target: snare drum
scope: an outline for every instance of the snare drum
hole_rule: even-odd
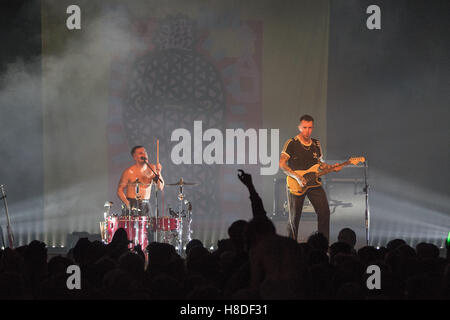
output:
[[[150,201],[146,199],[141,199],[141,200],[129,198],[126,199],[128,200],[130,205],[130,209],[128,209],[123,203],[122,206],[122,216],[148,216],[151,212],[151,208]]]

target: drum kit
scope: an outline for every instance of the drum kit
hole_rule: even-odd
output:
[[[187,200],[183,191],[184,186],[193,186],[199,184],[196,182],[185,182],[182,177],[178,182],[164,185],[169,186],[179,186],[179,192],[177,196],[178,208],[174,211],[170,206],[168,209],[168,214],[164,216],[159,216],[157,207],[153,214],[150,209],[146,211],[141,199],[137,199],[129,210],[122,205],[122,211],[120,215],[112,213],[111,210],[113,203],[109,201],[105,202],[104,221],[100,222],[100,229],[103,242],[110,243],[117,229],[122,228],[126,230],[130,243],[129,247],[130,249],[139,244],[144,250],[150,242],[157,241],[172,244],[177,250],[180,255],[182,255],[184,246],[191,240],[192,228],[191,230],[192,218],[192,206],[191,202]]]

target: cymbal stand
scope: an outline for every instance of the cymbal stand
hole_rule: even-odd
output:
[[[188,243],[191,239],[191,235],[192,231],[191,227],[192,219],[192,206],[191,202],[188,201],[187,203],[188,209],[187,207],[186,217],[188,225],[187,232],[188,233],[186,239],[186,243]]]
[[[12,250],[14,247],[14,239],[11,227],[8,208],[7,203],[6,197],[7,197],[4,189],[4,185],[0,185],[1,196],[0,199],[3,199],[5,210],[7,225],[7,230],[8,236],[9,246]]]
[[[183,235],[183,220],[182,216],[183,212],[183,202],[184,198],[183,189],[183,185],[179,185],[180,190],[178,196],[179,202],[180,200],[179,205],[178,216],[180,224],[178,227],[178,253],[181,257],[182,254],[183,248],[183,243],[182,239]]]
[[[159,211],[158,192],[158,188],[157,184],[161,179],[159,175],[153,170],[151,166],[146,159],[145,162],[150,170],[154,173],[155,177],[155,182],[156,186],[155,191],[155,196],[156,206],[155,217],[156,225],[158,220],[159,215]],[[154,241],[157,242],[158,242],[158,230],[155,230],[154,237]]]
[[[368,173],[368,168],[367,159],[364,163],[364,181],[365,185],[363,189],[363,190],[365,194],[365,216],[366,236],[366,245],[369,246],[370,239],[370,235],[369,231],[370,227],[370,219],[369,198],[369,186],[367,181]]]

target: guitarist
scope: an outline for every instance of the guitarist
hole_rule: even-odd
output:
[[[323,155],[319,141],[310,137],[314,127],[314,119],[309,115],[302,115],[298,127],[300,133],[295,137],[290,139],[285,143],[280,156],[279,168],[287,175],[295,179],[302,188],[306,184],[306,180],[295,172],[297,170],[306,170],[320,162],[320,169],[326,169],[335,168],[334,171],[338,171],[342,169],[338,164],[331,166],[321,161]],[[289,214],[288,229],[288,236],[296,240],[298,236],[298,229],[305,197],[307,195],[318,216],[318,231],[324,235],[329,240],[329,229],[330,211],[326,194],[322,186],[317,186],[309,189],[301,196],[295,195],[288,191]]]

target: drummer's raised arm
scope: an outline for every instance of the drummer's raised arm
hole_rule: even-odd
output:
[[[129,208],[129,202],[124,192],[124,188],[126,188],[128,183],[128,173],[127,175],[128,170],[125,170],[122,174],[122,175],[119,182],[117,190],[117,195],[122,202]]]
[[[157,184],[156,182],[158,190],[163,190],[165,185],[164,180],[161,174],[162,168],[161,164],[159,163],[155,164],[157,165],[151,165],[153,166],[153,170],[157,172],[155,173],[158,174],[159,178]],[[153,179],[153,183],[155,183],[154,181]]]
[[[157,187],[159,190],[163,190],[165,185],[164,179],[163,178],[160,172],[159,175],[159,179],[157,183]]]

